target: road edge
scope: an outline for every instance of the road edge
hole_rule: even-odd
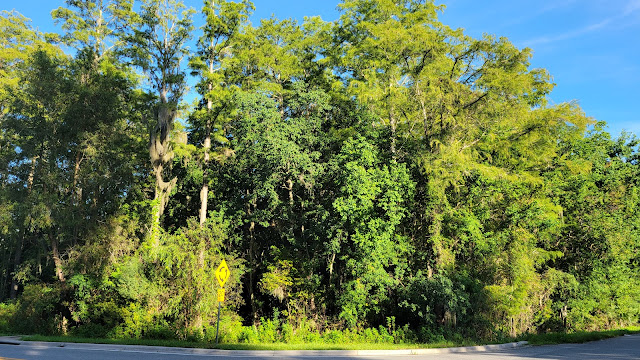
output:
[[[0,336],[0,344],[7,345],[20,345],[21,341],[19,339],[21,338],[18,336]]]
[[[344,356],[374,356],[379,355],[392,356],[438,354],[493,351],[516,348],[528,345],[527,341],[488,345],[445,348],[407,349],[393,350],[232,350],[189,348],[136,345],[102,344],[23,341],[15,339],[15,337],[0,337],[0,344],[17,345],[28,344],[40,347],[63,347],[71,349],[101,351],[175,354],[222,355],[244,355],[257,354],[276,357],[289,356],[317,356],[321,355]]]

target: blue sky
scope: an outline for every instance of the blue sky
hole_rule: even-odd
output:
[[[468,35],[479,37],[484,33],[507,37],[518,47],[529,47],[533,49],[532,67],[547,68],[557,85],[551,95],[552,103],[576,100],[590,117],[606,121],[612,134],[617,135],[624,129],[640,135],[640,22],[640,0],[491,0],[487,1],[469,0],[442,0],[436,2],[446,4],[446,9],[439,19],[444,23],[454,28],[464,28]],[[312,16],[319,15],[326,20],[335,20],[340,15],[336,8],[338,0],[253,0],[257,10],[251,20],[255,23],[274,14],[278,18]],[[64,4],[63,0],[31,0],[13,1],[9,0],[0,9],[8,10],[14,9],[33,20],[33,25],[47,32],[56,30],[49,15],[51,10]],[[202,5],[200,0],[185,0],[186,5],[199,9]]]

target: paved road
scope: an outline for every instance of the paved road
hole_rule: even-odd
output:
[[[605,360],[640,359],[640,335],[633,335],[584,344],[541,346],[527,346],[519,348],[499,351],[456,353],[446,353],[422,355],[400,355],[394,356],[387,354],[355,355],[339,351],[316,352],[230,351],[191,349],[160,348],[137,346],[130,347],[107,345],[65,344],[62,348],[59,344],[47,343],[23,343],[19,345],[0,345],[0,359],[19,359],[82,360],[86,359],[95,360],[148,360],[191,359],[195,360],[218,359],[248,360],[271,359],[302,359],[306,360],[323,359],[334,359],[347,360],[351,359],[368,360],[388,359],[401,360],[468,360],[472,359],[491,360],[551,359],[558,360]]]

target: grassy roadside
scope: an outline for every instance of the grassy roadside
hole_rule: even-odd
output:
[[[392,350],[422,348],[441,348],[463,346],[471,346],[478,345],[481,343],[470,341],[457,342],[451,341],[446,341],[424,344],[401,344],[379,343],[348,343],[344,344],[320,343],[275,343],[253,344],[222,344],[216,345],[212,343],[202,342],[194,342],[174,340],[119,339],[89,338],[83,338],[67,336],[52,336],[28,335],[21,338],[22,340],[27,341],[61,342],[78,343],[112,344],[127,345],[137,345],[194,348],[205,348],[231,350]]]
[[[493,344],[497,342],[485,342],[465,341],[459,342],[445,341],[423,344],[358,343],[337,344],[325,343],[280,343],[258,344],[222,344],[216,345],[212,343],[174,340],[117,339],[85,338],[66,336],[52,336],[30,335],[23,336],[21,340],[31,341],[109,344],[158,346],[192,348],[205,348],[231,350],[391,350],[425,348],[439,348]],[[640,333],[640,327],[631,327],[617,330],[587,332],[536,334],[522,336],[516,339],[506,339],[502,342],[526,340],[532,345],[543,345],[569,343],[581,343],[622,336],[628,334],[635,334]]]

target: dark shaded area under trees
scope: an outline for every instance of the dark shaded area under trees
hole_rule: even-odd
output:
[[[216,319],[215,269],[223,257],[232,269],[222,316],[223,341],[287,340],[296,337],[310,340],[346,329],[358,333],[370,328],[401,341],[427,341],[450,335],[487,339],[531,332],[608,329],[639,323],[640,310],[640,169],[637,138],[629,133],[615,139],[574,103],[549,104],[547,97],[554,85],[545,69],[530,69],[531,49],[517,49],[507,39],[488,36],[476,40],[437,21],[442,8],[426,0],[343,0],[341,18],[334,23],[311,17],[304,21],[268,19],[253,27],[247,22],[253,3],[206,0],[199,16],[176,0],[134,2],[130,0],[70,1],[51,13],[61,26],[62,34],[41,34],[19,13],[2,11],[0,18],[0,298],[0,331],[140,338],[210,338]],[[183,103],[188,75],[197,78],[198,103],[190,109]],[[202,29],[193,28],[192,16],[205,17]],[[75,49],[73,57],[62,52],[61,43]],[[186,46],[197,39],[195,50]]]

